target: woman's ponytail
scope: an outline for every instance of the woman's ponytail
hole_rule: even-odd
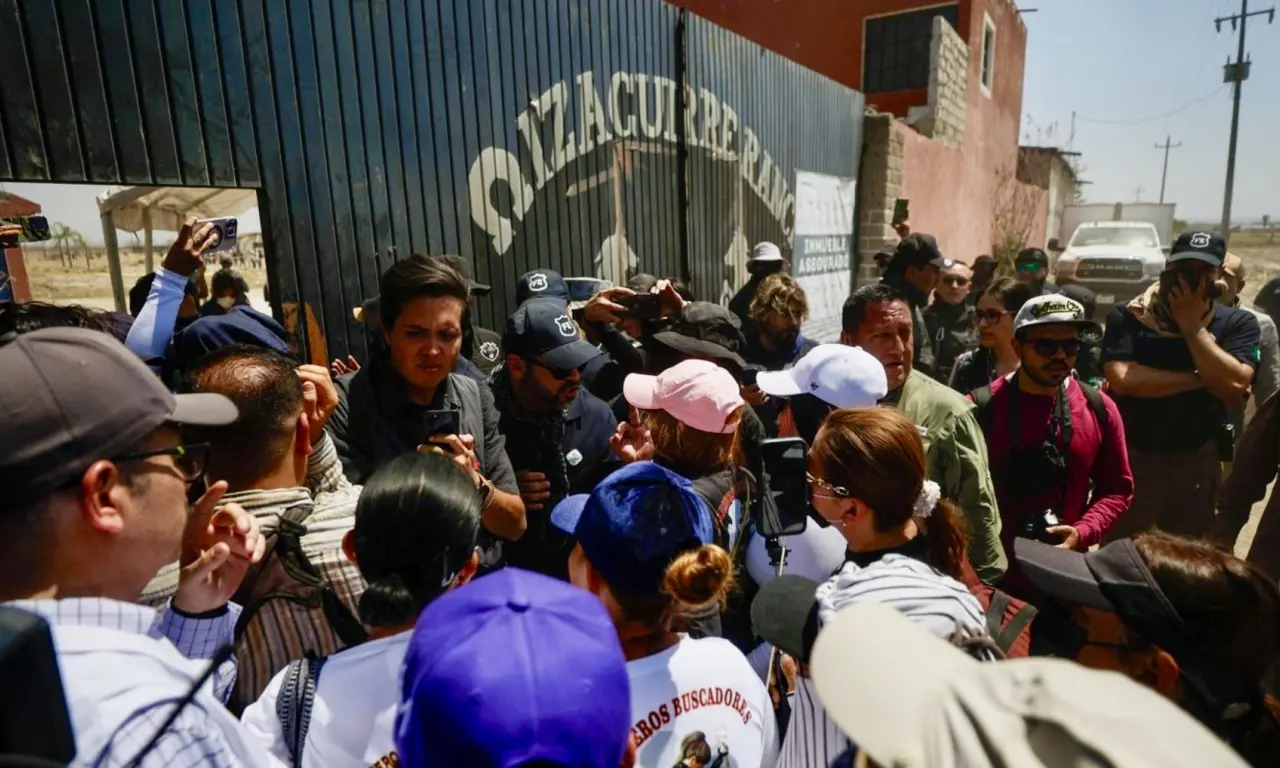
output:
[[[929,564],[946,574],[961,581],[965,581],[963,574],[965,569],[967,538],[964,522],[953,503],[945,499],[939,499],[927,518],[915,518],[925,533],[929,552]]]

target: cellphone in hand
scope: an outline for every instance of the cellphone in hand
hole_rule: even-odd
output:
[[[809,517],[810,501],[807,477],[807,445],[802,438],[779,438],[762,441],[763,460],[773,503],[757,504],[758,516],[756,526],[758,533],[768,538],[800,534],[805,530]]]
[[[909,200],[904,198],[899,198],[895,200],[894,211],[892,221],[892,226],[898,226],[909,219]]]
[[[428,436],[447,435],[460,435],[460,411],[456,409],[446,409],[444,410],[431,410],[426,412],[425,417],[428,427],[427,432]]]
[[[196,222],[193,231],[197,231],[207,224],[213,224],[216,239],[215,243],[204,252],[209,253],[234,250],[238,232],[238,222],[235,216],[211,219],[203,219]]]
[[[626,317],[630,319],[643,320],[655,319],[661,316],[660,297],[656,294],[635,294],[633,295],[616,296],[615,301],[626,309]]]

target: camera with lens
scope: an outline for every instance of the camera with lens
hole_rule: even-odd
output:
[[[993,473],[997,482],[1001,487],[1018,489],[1019,494],[1027,498],[1036,498],[1066,482],[1066,460],[1057,445],[1047,440],[1028,450],[1017,452],[995,469]],[[1061,534],[1050,534],[1047,529],[1062,524],[1058,513],[1050,509],[1041,509],[1029,514],[1021,523],[1019,536],[1050,544],[1062,543]]]

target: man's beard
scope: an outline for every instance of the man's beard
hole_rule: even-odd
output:
[[[1047,387],[1057,386],[1071,374],[1071,366],[1067,365],[1064,371],[1046,372],[1049,375],[1054,376],[1057,380],[1051,380],[1037,371],[1031,366],[1023,364],[1022,369],[1032,381],[1039,385]]]

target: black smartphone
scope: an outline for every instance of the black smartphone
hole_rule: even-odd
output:
[[[762,441],[762,453],[772,504],[762,504],[760,518],[756,522],[757,531],[764,537],[779,537],[799,534],[805,530],[809,517],[810,501],[807,477],[807,444],[802,438],[779,438]]]
[[[896,226],[901,224],[909,219],[909,200],[904,198],[898,198],[895,200],[894,211],[892,221],[892,225]]]
[[[427,432],[428,436],[445,435],[460,435],[460,411],[455,409],[446,409],[444,410],[430,410],[426,412],[425,419],[428,427]]]
[[[18,242],[42,242],[52,239],[50,228],[47,217],[40,215],[16,216],[0,219],[0,223],[15,224],[22,226],[22,231],[18,238]]]
[[[743,384],[746,386],[756,386],[758,378],[759,370],[758,368],[752,366],[748,366],[743,369]]]
[[[641,320],[648,320],[655,319],[661,316],[660,297],[656,294],[635,294],[615,297],[616,302],[626,308],[626,318]]]

